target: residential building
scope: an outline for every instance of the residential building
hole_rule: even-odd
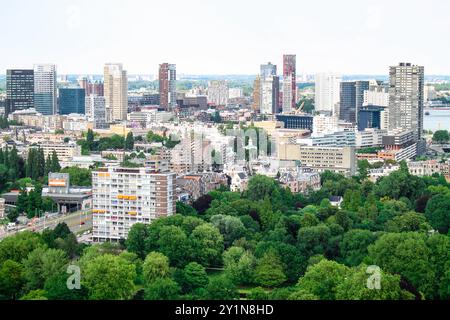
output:
[[[36,64],[34,67],[34,102],[36,111],[44,115],[53,115],[57,113],[57,84],[56,80],[57,76],[56,65],[52,64]]]
[[[278,179],[281,185],[289,188],[292,193],[298,193],[307,194],[311,191],[315,191],[320,190],[321,186],[321,178],[319,173],[309,169],[299,167],[294,170],[285,170],[280,172],[280,176]]]
[[[93,242],[117,242],[128,237],[128,233],[135,223],[149,224],[160,218],[170,216],[176,213],[176,202],[174,190],[175,184],[175,173],[166,172],[153,167],[149,166],[140,168],[126,168],[116,167],[102,168],[92,173],[93,195]]]
[[[320,73],[315,75],[315,110],[319,112],[324,112],[329,114],[338,116],[339,114],[340,88],[341,76],[334,73]]]
[[[128,101],[127,97],[128,87],[127,71],[123,69],[123,65],[120,63],[109,63],[104,65],[104,92],[105,100],[106,120],[107,124],[116,121],[122,121],[127,119],[128,105]]]
[[[424,67],[410,64],[412,63],[400,63],[399,66],[390,66],[389,113],[389,130],[397,129],[410,130],[414,133],[415,142],[421,140],[423,132],[423,125],[424,89]]]
[[[15,111],[34,108],[34,70],[18,69],[14,69],[6,71],[6,92],[5,111],[6,115]]]
[[[102,129],[106,128],[106,102],[105,97],[96,95],[90,95],[85,97],[85,107],[86,115],[89,121],[93,122],[93,129]]]
[[[176,107],[177,106],[176,101],[176,64],[162,63],[159,68],[159,87],[160,103],[160,107],[168,111]]]
[[[296,160],[300,161],[302,167],[309,168],[319,172],[323,172],[327,170],[343,174],[347,176],[353,176],[356,172],[357,165],[356,164],[356,158],[355,147],[333,147],[311,146],[303,146],[298,144],[286,143],[281,143],[277,146],[278,150],[278,159],[283,160]]]
[[[283,102],[282,107],[283,113],[288,114],[295,110],[297,100],[296,97],[297,90],[296,79],[296,55],[284,55],[283,58]]]
[[[252,105],[252,110],[256,112],[258,112],[260,111],[261,103],[261,77],[258,75],[255,79],[253,85]]]
[[[228,103],[228,85],[227,81],[221,80],[214,80],[208,82],[208,103],[215,106],[226,106]]]

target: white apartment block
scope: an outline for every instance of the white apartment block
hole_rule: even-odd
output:
[[[322,114],[318,115],[313,117],[313,136],[318,136],[326,134],[330,134],[335,132],[338,131],[338,118],[334,116],[329,116]]]
[[[106,102],[105,97],[101,96],[93,95],[89,95],[91,96],[86,96],[85,101],[85,106],[86,114],[88,118],[93,124],[93,129],[102,129],[106,127]]]
[[[210,81],[208,84],[208,103],[212,104],[216,106],[226,106],[228,102],[228,85],[227,81],[220,80],[213,80],[215,81]]]
[[[115,242],[128,237],[128,233],[133,225],[137,223],[149,224],[157,219],[175,214],[176,210],[176,201],[174,192],[175,180],[175,173],[161,172],[152,167],[140,168],[130,168],[110,167],[100,169],[92,173],[93,195],[93,242]]]
[[[315,110],[319,112],[326,112],[338,116],[338,112],[340,99],[340,83],[343,81],[340,75],[333,73],[320,73],[315,75]]]
[[[241,88],[230,88],[229,91],[228,98],[231,99],[240,98],[244,96],[243,93],[243,89]]]
[[[72,143],[54,143],[45,141],[43,142],[39,142],[38,145],[44,152],[45,159],[55,151],[58,157],[58,161],[68,161],[77,156],[81,156],[81,147],[75,143],[71,142]],[[29,147],[32,148],[34,147]]]
[[[278,158],[281,160],[296,160],[300,161],[302,167],[310,168],[318,172],[323,172],[327,170],[343,174],[347,176],[353,176],[356,172],[356,155],[354,147],[332,147],[310,146],[303,146],[296,144],[280,144],[278,147]]]
[[[123,70],[123,65],[119,63],[110,63],[104,65],[104,91],[106,111],[106,122],[122,121],[127,119],[128,103],[128,99],[127,95],[128,91],[128,86],[127,71]]]

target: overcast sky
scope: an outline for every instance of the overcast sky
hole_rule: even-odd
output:
[[[130,74],[156,74],[159,62],[175,63],[179,74],[255,74],[259,72],[259,64],[271,61],[281,68],[283,52],[297,54],[297,72],[313,73],[331,71],[347,74],[387,74],[389,66],[402,61],[425,65],[426,74],[450,74],[450,42],[448,33],[450,29],[450,0],[307,0],[62,0],[0,0],[0,21],[2,25],[0,53],[0,74],[8,68],[30,68],[35,63],[56,63],[60,74],[74,73],[78,74],[101,73],[104,62],[122,62]]]

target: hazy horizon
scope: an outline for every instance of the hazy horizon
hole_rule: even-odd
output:
[[[331,71],[343,74],[388,74],[389,67],[403,61],[425,66],[426,75],[450,75],[450,42],[446,41],[445,32],[450,26],[450,2],[431,0],[425,3],[419,0],[405,1],[372,0],[363,2],[355,0],[327,1],[262,0],[237,1],[174,0],[169,2],[136,0],[59,1],[1,0],[0,19],[10,30],[2,35],[6,49],[0,52],[0,73],[10,68],[32,68],[34,63],[48,62],[57,64],[59,74],[101,74],[105,62],[121,62],[130,74],[157,74],[158,65],[163,62],[177,63],[177,73],[189,75],[249,75],[258,73],[260,64],[270,61],[278,66],[281,74],[283,54],[297,54],[297,72],[309,74]]]

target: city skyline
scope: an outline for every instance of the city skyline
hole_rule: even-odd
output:
[[[58,74],[101,74],[103,64],[110,61],[123,63],[130,74],[157,74],[158,65],[166,60],[176,63],[180,74],[257,74],[259,64],[269,61],[281,67],[284,53],[296,54],[298,74],[306,73],[310,74],[330,71],[345,74],[387,74],[387,66],[404,61],[413,61],[420,65],[425,65],[427,74],[450,74],[450,64],[446,63],[449,44],[441,39],[438,31],[449,27],[446,15],[450,8],[450,4],[432,0],[425,6],[419,1],[398,1],[392,4],[385,1],[370,1],[364,4],[351,0],[346,0],[346,5],[325,1],[310,3],[281,0],[275,9],[268,1],[238,3],[234,0],[225,4],[210,1],[206,2],[199,0],[156,5],[138,0],[132,1],[133,6],[116,1],[97,1],[93,3],[86,1],[79,1],[75,4],[70,1],[41,1],[37,4],[31,1],[21,0],[14,3],[3,1],[0,17],[6,24],[15,26],[15,32],[3,35],[9,49],[0,53],[0,73],[9,68],[30,68],[34,63],[47,62],[58,64]],[[398,33],[392,31],[403,27],[409,32]],[[22,16],[21,23],[11,19],[18,15]],[[167,16],[177,23],[167,24]],[[178,48],[193,48],[195,43],[196,50],[181,50]],[[260,16],[268,17],[262,24]],[[283,10],[288,5],[292,10]],[[354,9],[345,11],[346,6]],[[160,30],[159,25],[166,26]]]

